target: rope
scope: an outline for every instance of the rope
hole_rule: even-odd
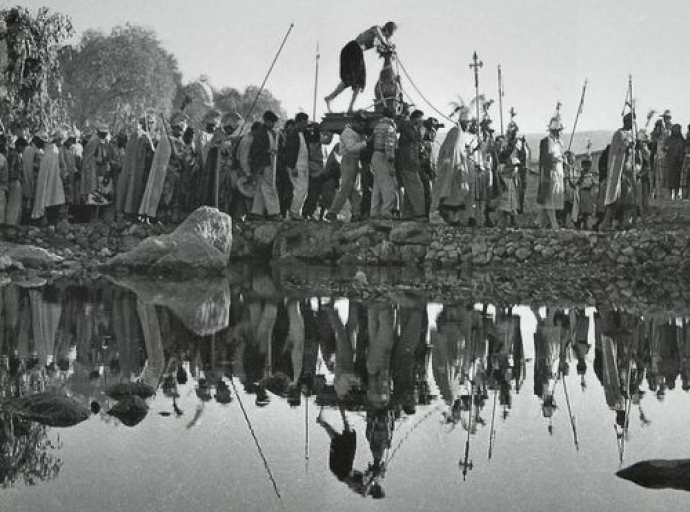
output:
[[[233,378],[229,378],[230,382],[234,391],[240,407],[252,437],[257,448],[272,485],[277,497],[280,501],[281,497],[277,484],[273,476],[267,460],[259,443],[258,438],[252,426],[242,401],[235,385]]]
[[[386,459],[384,465],[385,463],[386,468],[392,460],[396,453],[402,445],[413,432],[427,419],[434,413],[441,408],[441,405],[438,405],[426,413],[425,415],[418,419],[416,423],[410,428],[404,437],[400,439],[400,440],[390,454]]]
[[[433,105],[420,90],[415,83],[407,71],[404,65],[398,56],[397,60],[404,74],[414,89],[428,106],[440,116],[450,122],[455,124],[455,121],[449,117],[444,114]]]

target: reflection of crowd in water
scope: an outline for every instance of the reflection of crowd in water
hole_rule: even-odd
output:
[[[408,295],[396,301],[343,301],[324,298],[286,299],[275,293],[257,293],[257,289],[232,289],[228,326],[212,335],[196,334],[168,309],[143,302],[131,292],[102,281],[88,285],[24,289],[10,285],[0,289],[0,396],[14,396],[64,385],[71,395],[86,404],[107,405],[106,387],[120,381],[140,381],[162,390],[178,417],[183,414],[176,401],[180,386],[192,381],[199,405],[188,426],[194,425],[207,403],[231,404],[235,377],[260,408],[279,397],[295,407],[311,395],[322,408],[317,420],[331,439],[330,468],[338,479],[363,496],[384,497],[382,481],[393,454],[393,435],[402,418],[413,417],[412,425],[434,415],[417,414],[417,406],[428,406],[439,394],[443,402],[443,421],[451,429],[459,426],[470,435],[493,420],[497,410],[504,421],[509,417],[514,393],[519,393],[527,377],[521,317],[512,310],[498,308],[489,315],[488,306],[444,306],[436,318],[430,318],[428,304]],[[641,317],[601,308],[596,311],[532,309],[538,321],[534,338],[534,389],[550,428],[554,412],[565,407],[556,391],[574,363],[582,383],[593,351],[593,367],[622,436],[630,420],[632,405],[639,406],[645,378],[646,388],[660,399],[681,380],[683,389],[690,390],[690,332],[686,321]],[[353,468],[358,436],[349,419],[354,413],[366,416],[365,436],[371,455],[367,468]],[[641,408],[640,419],[647,421]]]

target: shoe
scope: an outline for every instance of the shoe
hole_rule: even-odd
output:
[[[327,222],[337,222],[338,219],[337,214],[336,214],[333,212],[329,212],[325,215],[324,220]]]
[[[275,222],[279,222],[283,220],[283,218],[278,214],[274,214],[276,215],[269,215],[268,217],[268,221]]]
[[[248,222],[255,222],[264,220],[262,216],[256,214],[250,213],[252,214],[247,215],[246,220]]]
[[[270,403],[270,398],[267,393],[265,389],[261,385],[256,391],[256,396],[255,405],[259,407],[264,407]]]

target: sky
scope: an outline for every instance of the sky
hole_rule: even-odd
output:
[[[323,97],[337,85],[339,52],[346,43],[371,26],[393,20],[400,26],[395,37],[399,58],[420,90],[435,107],[446,114],[459,94],[468,103],[474,95],[473,75],[469,65],[475,49],[485,66],[480,70],[481,93],[498,100],[497,66],[501,64],[504,80],[504,117],[512,105],[517,112],[516,120],[524,132],[542,133],[560,100],[566,131],[571,131],[585,78],[589,83],[578,130],[618,128],[630,73],[633,78],[638,117],[642,126],[648,110],[672,109],[675,122],[690,124],[690,90],[685,88],[690,75],[684,43],[690,14],[689,0],[287,0],[24,0],[21,4],[33,9],[43,4],[72,17],[77,33],[93,28],[105,30],[128,22],[154,28],[165,47],[177,57],[185,82],[206,74],[214,86],[242,88],[250,84],[260,84],[291,22],[295,24],[266,87],[280,99],[290,116],[301,110],[311,114],[314,93],[316,44],[321,48],[317,117],[324,113]],[[379,57],[373,51],[367,52],[368,85],[357,106],[370,106],[380,67]],[[403,75],[403,87],[427,115],[433,114]],[[335,109],[344,110],[349,100],[349,90],[334,103]],[[499,121],[497,102],[492,109],[492,117]]]

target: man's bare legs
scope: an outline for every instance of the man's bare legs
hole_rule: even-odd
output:
[[[361,90],[360,88],[353,88],[352,97],[348,110],[348,113],[352,113],[354,108],[354,105],[359,94],[360,94]]]
[[[324,98],[326,103],[328,112],[332,112],[330,103],[343,92],[347,87],[343,82],[340,82],[334,91],[329,95]]]

